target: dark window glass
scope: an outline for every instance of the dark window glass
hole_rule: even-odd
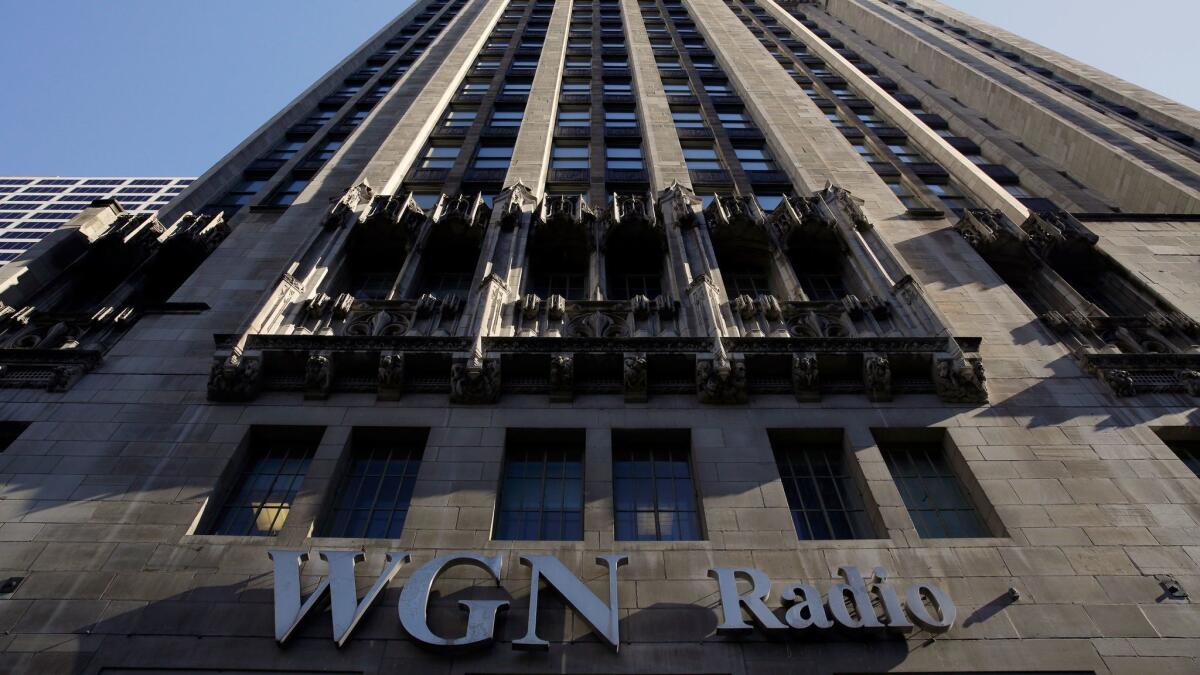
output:
[[[799,540],[853,539],[866,537],[870,532],[860,493],[846,470],[843,450],[835,444],[773,443],[777,465]]]
[[[622,541],[675,541],[698,540],[701,536],[696,497],[691,475],[687,434],[663,433],[615,432],[613,453],[615,529],[615,539]]]
[[[576,444],[570,437],[580,435],[564,431],[567,442],[522,442],[507,452],[501,488],[495,538],[499,540],[581,540],[583,536],[583,465],[582,438]]]
[[[224,502],[210,534],[246,536],[273,536],[282,529],[316,449],[317,440],[283,442],[277,441],[264,443],[253,449],[236,484]]]
[[[398,538],[401,534],[414,490],[423,453],[424,437],[409,439],[382,440],[361,442],[356,439],[345,475],[338,488],[328,526],[323,536],[361,538]]]
[[[926,538],[982,537],[991,536],[981,518],[963,490],[946,459],[943,450],[935,444],[923,443],[881,443],[881,451],[920,536]]]
[[[1165,442],[1176,454],[1183,463],[1200,478],[1200,441],[1169,440]]]

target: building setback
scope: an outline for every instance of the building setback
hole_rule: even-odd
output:
[[[153,215],[101,198],[0,271],[0,668],[1,672],[676,673],[1190,673],[1200,671],[1200,417],[1200,114],[930,0],[424,0],[414,4]]]
[[[15,259],[47,235],[86,209],[93,200],[108,198],[118,199],[124,208],[132,212],[152,212],[164,206],[189,185],[193,178],[51,177],[0,177],[0,267]]]

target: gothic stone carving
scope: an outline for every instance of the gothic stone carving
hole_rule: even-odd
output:
[[[746,403],[748,399],[745,364],[742,359],[733,359],[720,350],[710,358],[698,358],[696,365],[696,376],[697,392],[700,402],[708,404],[731,404]]]
[[[985,373],[982,361],[977,358],[966,358],[960,355],[935,355],[932,365],[932,376],[937,393],[942,400],[949,403],[966,403],[979,404],[986,403],[988,398]]]
[[[550,400],[556,402],[568,402],[573,399],[574,379],[574,356],[570,354],[553,354],[550,358]]]
[[[218,355],[214,360],[210,373],[208,388],[208,399],[216,401],[249,401],[258,394],[261,386],[261,355],[245,352],[241,354]]]
[[[380,355],[378,369],[378,391],[377,396],[379,400],[398,400],[401,396],[404,383],[404,371],[405,361],[403,352],[383,351]]]
[[[333,202],[323,221],[322,225],[327,229],[336,229],[346,225],[357,208],[362,204],[370,201],[374,193],[368,183],[365,182],[351,188],[341,197]]]
[[[333,382],[333,365],[332,352],[327,351],[311,352],[305,364],[304,395],[305,399],[326,399],[332,390]]]
[[[802,353],[792,355],[791,377],[794,394],[798,401],[806,402],[820,400],[819,364],[815,353]]]
[[[1187,393],[1192,396],[1200,396],[1200,371],[1194,370],[1187,369],[1179,371],[1177,378],[1184,387]]]
[[[1101,377],[1117,396],[1127,397],[1136,395],[1136,387],[1132,376],[1128,371],[1121,369],[1109,369],[1101,371]]]
[[[450,383],[451,390],[450,399],[451,403],[470,404],[485,404],[497,402],[500,394],[501,379],[501,365],[499,359],[489,358],[477,354],[465,359],[457,359],[452,363]]]
[[[869,353],[863,355],[863,374],[865,390],[869,400],[880,402],[892,400],[891,380],[892,376],[889,359],[886,355]]]
[[[644,353],[629,353],[624,355],[623,368],[623,376],[624,394],[626,402],[645,402],[648,398],[648,383],[647,358]]]

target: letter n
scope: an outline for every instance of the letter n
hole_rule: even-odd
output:
[[[592,630],[619,652],[619,611],[617,577],[617,568],[629,562],[627,555],[617,555],[597,556],[596,562],[608,566],[609,602],[607,606],[581,581],[576,577],[557,559],[551,556],[522,556],[520,560],[522,564],[531,568],[531,578],[527,630],[526,635],[513,643],[514,649],[535,650],[549,649],[549,643],[536,635],[539,587],[543,579],[561,595],[566,604],[573,608],[588,624]]]
[[[309,557],[304,551],[270,550],[268,554],[274,564],[275,638],[281,645],[288,639],[303,619],[327,592],[330,596],[333,630],[333,638],[339,647],[343,645],[373,602],[409,558],[407,553],[387,553],[386,562],[382,573],[360,602],[357,597],[354,569],[357,563],[364,560],[364,553],[356,551],[319,551],[319,557],[328,563],[328,576],[322,579],[315,590],[304,600],[301,595],[300,567]]]

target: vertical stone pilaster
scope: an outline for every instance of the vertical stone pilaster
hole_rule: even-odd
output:
[[[559,92],[565,58],[567,39],[573,3],[569,0],[555,3],[521,125],[515,144],[511,161],[504,183],[506,188],[520,182],[530,187],[539,200],[543,194],[549,166],[549,158],[558,107]]]

